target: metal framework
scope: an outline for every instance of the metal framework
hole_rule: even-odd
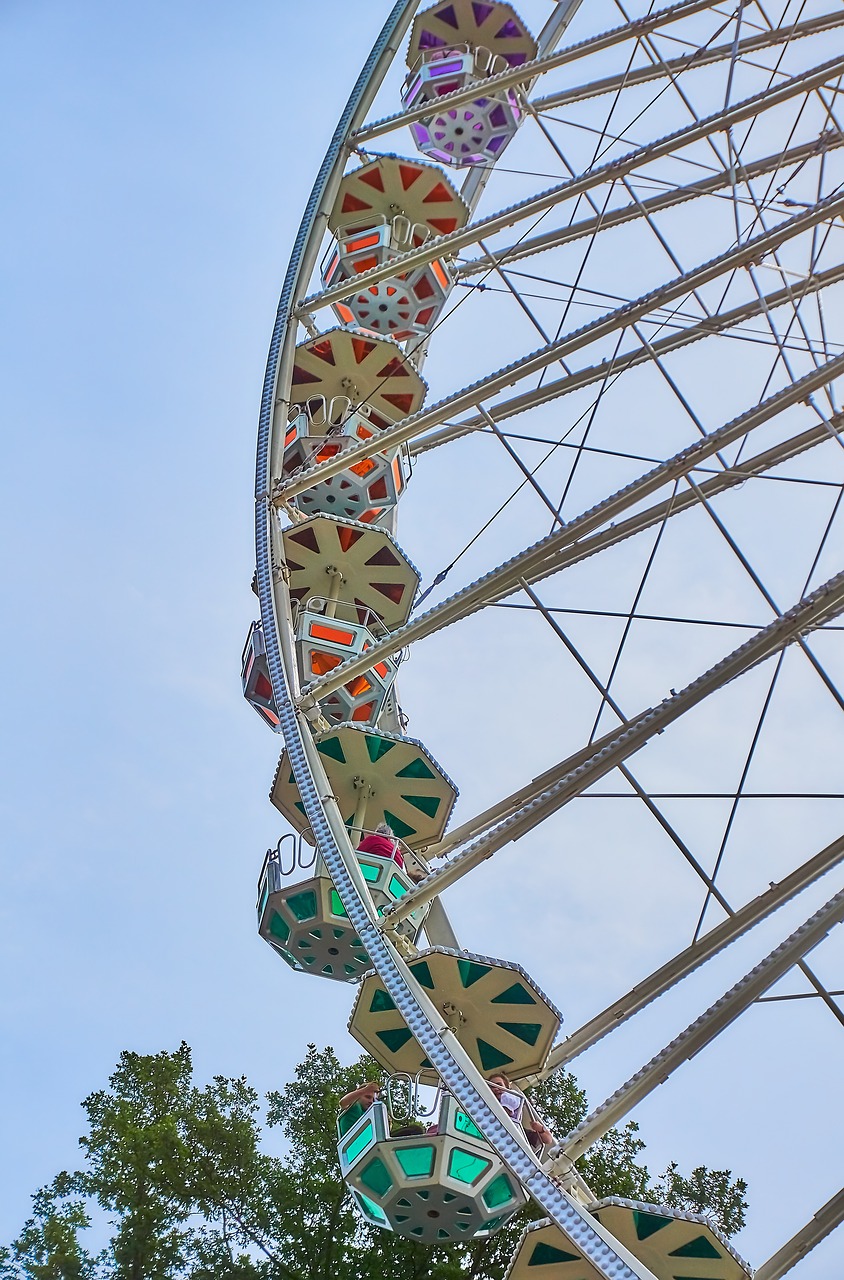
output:
[[[763,93],[752,97],[629,153],[625,156],[590,170],[588,174],[570,180],[457,231],[437,238],[420,249],[410,250],[397,261],[401,271],[425,264],[438,254],[453,254],[521,221],[532,218],[605,183],[620,179],[643,165],[668,155],[720,131],[727,130],[783,103],[796,95],[818,88],[844,71],[844,56],[834,58]],[[310,314],[341,299],[347,291],[342,285],[309,296],[293,314]],[[389,264],[361,274],[358,287],[365,288],[393,274],[396,266]]]
[[[692,0],[631,16],[618,0],[562,0],[545,19],[535,59],[490,76],[487,89],[520,93],[527,120],[502,165],[468,170],[461,192],[471,211],[483,197],[503,205],[362,272],[354,283],[361,291],[434,261],[451,261],[458,288],[433,332],[407,342],[414,363],[436,359],[440,323],[463,337],[468,383],[379,432],[379,450],[407,447],[421,461],[434,451],[448,471],[458,450],[482,450],[504,499],[488,515],[481,491],[468,495],[452,553],[422,593],[434,592],[495,521],[517,540],[474,580],[414,615],[360,655],[301,686],[283,532],[298,495],[366,460],[371,445],[362,442],[282,478],[281,465],[298,342],[322,335],[316,321],[348,295],[348,282],[314,290],[312,283],[343,172],[376,139],[407,155],[406,126],[425,117],[425,106],[368,120],[417,11],[417,0],[397,0],[362,69],[320,168],[290,257],[271,341],[261,403],[255,485],[257,590],[274,706],[304,816],[348,918],[393,1002],[436,1073],[540,1208],[603,1277],[646,1280],[652,1275],[591,1214],[571,1162],[796,966],[840,1024],[844,1018],[834,996],[804,958],[844,916],[844,890],[837,893],[559,1144],[556,1162],[543,1166],[492,1093],[452,1026],[408,966],[417,952],[396,930],[418,905],[429,902],[428,941],[460,950],[440,895],[505,845],[526,837],[615,770],[703,884],[706,894],[693,939],[564,1040],[528,1082],[541,1080],[590,1048],[842,864],[844,836],[808,844],[823,850],[734,908],[720,883],[739,808],[791,652],[820,702],[840,717],[841,636],[831,626],[844,610],[844,571],[831,557],[844,503],[843,414],[838,405],[844,350],[833,336],[844,276],[844,178],[839,87],[844,71],[841,7],[782,0],[774,16],[757,0],[731,7]],[[320,727],[320,701],[388,657],[515,595],[544,636],[556,636],[571,679],[588,676],[593,722],[562,759],[427,847],[427,857],[447,859],[380,919],[375,912],[314,734]],[[622,713],[617,686],[649,666],[634,650],[639,601],[658,575],[664,545],[674,539],[689,564],[683,530],[692,524],[714,549],[735,600],[754,600],[766,611],[753,636],[725,657],[673,668],[679,691],[653,698],[651,680],[634,716]],[[708,705],[733,695],[734,683],[751,671],[769,680],[761,711],[747,712],[752,730],[721,843],[697,858],[651,787],[629,773],[629,757]],[[611,652],[588,657],[535,588],[583,590],[583,567],[606,564],[626,582],[624,624]],[[739,490],[767,491],[811,493],[793,530],[797,588],[780,606],[769,561],[736,515]],[[759,1270],[759,1280],[778,1280],[841,1221],[840,1192]],[[659,407],[655,442],[618,418],[618,386]],[[493,292],[498,368],[479,370],[474,334]],[[601,246],[628,235],[630,281],[609,269]],[[535,435],[503,432],[501,424],[530,411],[540,423]],[[441,98],[442,111],[464,107],[479,91],[474,85]],[[554,185],[526,197],[524,184],[553,165]],[[700,928],[711,901],[727,916],[704,933]],[[614,466],[592,476],[585,461],[599,453]],[[654,465],[632,470],[634,444]],[[508,204],[508,173],[518,175],[517,200]],[[819,525],[819,493],[835,498]],[[722,387],[712,381],[720,360],[730,372]],[[576,18],[578,40],[558,49]],[[538,265],[530,275],[514,269],[529,257]],[[607,30],[584,35],[596,14]]]
[[[812,209],[797,215],[770,231],[764,232],[713,260],[661,285],[655,290],[611,312],[574,333],[553,342],[434,406],[383,432],[380,441],[384,448],[399,446],[461,412],[496,394],[517,380],[539,372],[599,340],[641,321],[650,313],[743,266],[765,258],[793,238],[811,230],[820,223],[837,218],[844,209],[844,195],[836,194],[816,203]],[[297,478],[277,485],[278,502],[283,502],[363,459],[368,451],[366,445],[356,445],[346,453],[303,470]],[[389,275],[389,268],[376,268],[360,277],[359,288]],[[406,260],[417,255],[406,254],[398,262],[403,269]],[[422,262],[433,255],[428,248],[422,255]],[[842,57],[840,69],[844,73],[844,61]]]
[[[365,658],[344,663],[335,673],[306,688],[305,699],[326,695],[353,676],[359,674],[372,659],[385,656],[463,618],[484,605],[495,602],[526,581],[532,583],[565,566],[559,554],[564,548],[579,547],[585,538],[667,484],[690,475],[697,466],[737,438],[745,437],[756,426],[764,423],[781,410],[792,406],[844,370],[844,355],[801,379],[748,413],[675,456],[541,542],[529,548],[467,588],[394,633],[371,650]],[[698,486],[685,502],[673,501],[649,520],[664,518],[707,496]],[[795,443],[788,441],[767,458],[774,465],[792,454]],[[742,482],[746,477],[741,470],[735,476],[716,477],[709,490]],[[827,440],[841,422],[825,424],[816,439]],[[763,464],[756,460],[754,470]]]
[[[810,1221],[764,1264],[756,1272],[756,1280],[778,1280],[792,1269],[794,1265],[804,1257],[844,1220],[844,1188],[835,1194],[814,1216]]]

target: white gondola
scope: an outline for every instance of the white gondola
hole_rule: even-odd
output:
[[[418,1124],[415,1114],[392,1122],[387,1106],[378,1100],[365,1110],[359,1102],[340,1115],[337,1124],[339,1157],[343,1177],[352,1190],[357,1205],[368,1221],[420,1243],[444,1243],[491,1235],[527,1202],[524,1192],[470,1118],[450,1095],[442,1094],[429,1124]]]

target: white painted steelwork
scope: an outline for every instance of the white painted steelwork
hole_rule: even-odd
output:
[[[844,1220],[844,1189],[837,1192],[813,1217],[810,1221],[779,1250],[755,1272],[754,1280],[780,1280],[805,1256]]]
[[[678,454],[570,523],[491,572],[427,613],[406,624],[370,651],[370,658],[379,658],[428,635],[509,593],[524,581],[532,582],[564,566],[557,556],[561,549],[574,546],[644,498],[682,477],[690,475],[696,466],[723,447],[802,399],[831,379],[844,373],[844,359],[842,355],[734,421]],[[345,663],[328,677],[309,686],[309,695],[323,696],[361,670],[359,661]],[[823,426],[818,439],[822,439],[835,429]],[[778,451],[770,461],[780,461]],[[680,508],[672,501],[671,511]],[[782,456],[788,455],[784,446]],[[699,500],[697,493],[691,501]]]
[[[421,1051],[509,1169],[599,1275],[622,1278],[650,1275],[572,1196],[539,1167],[522,1134],[499,1106],[442,1013],[410,971],[395,925],[412,907],[430,903],[431,943],[459,950],[438,894],[510,840],[518,839],[615,768],[628,780],[627,758],[704,699],[789,645],[801,649],[832,698],[844,709],[833,679],[805,639],[809,632],[828,629],[844,608],[844,575],[833,572],[822,588],[803,587],[798,605],[780,608],[713,509],[713,500],[837,439],[843,423],[835,398],[844,356],[827,336],[822,307],[844,275],[844,264],[820,253],[844,216],[844,196],[824,172],[843,142],[835,101],[844,56],[773,74],[762,91],[731,95],[733,70],[754,57],[824,33],[827,54],[842,23],[840,12],[813,13],[789,26],[741,27],[741,13],[727,19],[707,0],[687,0],[556,52],[554,45],[579,8],[579,0],[557,3],[540,39],[537,59],[489,79],[501,91],[633,41],[647,62],[621,74],[588,77],[531,101],[533,120],[563,163],[568,163],[542,117],[562,105],[660,83],[675,90],[693,118],[655,141],[604,134],[629,150],[602,164],[600,154],[555,186],[406,252],[356,279],[359,289],[376,288],[389,276],[478,244],[482,255],[457,267],[461,282],[499,280],[545,343],[434,403],[387,427],[378,438],[384,450],[408,445],[415,456],[467,434],[493,430],[554,518],[554,530],[321,679],[300,689],[280,517],[299,496],[365,456],[364,444],[286,478],[281,468],[298,322],[318,339],[314,316],[341,296],[336,287],[303,297],[310,284],[349,150],[421,118],[430,105],[366,124],[366,115],[413,18],[416,4],[402,0],[394,6],[338,126],[305,213],[281,297],[262,398],[256,479],[257,574],[267,665],[298,801],[352,927]],[[375,914],[309,722],[318,701],[362,673],[363,667],[519,591],[553,628],[555,618],[533,589],[539,581],[653,529],[674,528],[684,511],[710,515],[775,618],[702,676],[609,731],[594,731],[587,745],[427,848],[427,857],[463,850],[404,897],[382,925]],[[645,366],[663,375],[702,437],[572,518],[563,517],[499,429],[504,419],[598,385],[597,405],[608,383]],[[533,310],[530,293],[515,284],[512,264],[633,224],[653,232],[676,272],[659,272],[646,289],[584,325],[563,321],[552,339]],[[801,958],[844,913],[839,893],[571,1136],[560,1171],[641,1097],[733,1021],[746,1006]],[[735,336],[755,318],[787,373],[718,430],[704,426],[662,362],[667,356],[725,332]],[[670,960],[549,1055],[536,1080],[587,1048],[841,862],[841,840],[753,901]],[[691,249],[682,262],[654,220],[669,210],[724,193],[734,206],[737,234],[708,259]],[[762,147],[744,160],[734,136],[740,125],[776,133],[778,109],[810,100],[824,104],[825,126],[814,139],[781,134],[781,150]],[[778,192],[811,163],[821,167],[814,197],[763,202],[752,221],[741,222],[739,194],[753,179],[789,173]],[[653,41],[667,26],[708,16],[730,27],[731,41],[709,39],[695,52],[665,59]],[[692,183],[656,178],[656,194],[640,196],[634,186],[657,160],[674,162],[699,144],[717,156]],[[689,72],[728,63],[730,79],[723,104],[705,113],[694,110],[679,83]],[[836,1200],[762,1269],[766,1280],[780,1276],[840,1219]],[[572,224],[533,235],[537,220],[568,203]],[[470,172],[461,195],[473,210],[492,171]],[[519,240],[501,247],[486,240],[527,219],[536,220]],[[740,451],[751,432],[766,427],[764,447],[749,459]],[[808,267],[796,271],[788,254],[811,241]],[[630,201],[599,208],[600,192],[617,187]],[[513,385],[536,373],[540,384],[499,401]],[[752,281],[751,296],[737,299],[730,292],[736,277]],[[771,313],[789,306],[793,318],[782,336]],[[475,85],[440,100],[445,107],[471,100]],[[807,328],[800,304],[816,297],[817,321]],[[710,894],[725,905],[713,875],[696,868]],[[724,294],[710,310],[706,288],[722,281]],[[570,369],[568,359],[589,351],[590,366]],[[759,271],[775,272],[777,288],[761,288]],[[429,352],[428,336],[412,353],[418,367]],[[612,709],[611,678],[597,686]],[[565,376],[545,380],[545,372],[559,363]],[[811,974],[817,992],[837,1010],[821,983]],[[811,359],[792,368],[792,351]],[[576,200],[590,204],[589,216],[580,216]],[[724,450],[741,442],[728,463]]]

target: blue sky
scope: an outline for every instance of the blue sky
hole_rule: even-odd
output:
[[[254,932],[254,888],[264,850],[282,829],[266,798],[277,748],[239,694],[239,655],[257,604],[251,592],[254,435],[266,349],[287,254],[315,171],[385,6],[289,3],[116,5],[9,0],[0,13],[4,137],[2,386],[7,461],[2,508],[5,678],[3,753],[4,890],[0,902],[3,1025],[0,1239],[8,1239],[26,1215],[29,1193],[75,1159],[84,1095],[102,1084],[122,1048],[152,1051],[189,1041],[200,1075],[246,1073],[261,1090],[282,1082],[310,1039],[354,1053],[345,1031],[351,993],[330,983],[311,984],[276,965]],[[526,963],[577,1025],[629,979],[625,940],[650,946],[648,918],[625,921],[621,900],[637,878],[587,885],[582,866],[566,884],[551,865],[532,885],[512,848],[502,878],[454,891],[464,944]],[[761,1166],[790,1146],[779,1126],[795,1114],[786,1083],[812,1046],[835,1081],[841,1046],[814,1010],[800,1010],[801,1029],[789,1040],[748,1020],[728,1049],[714,1049],[708,1070],[723,1080],[759,1041],[783,1057],[783,1072],[750,1120],[754,1099],[728,1088],[718,1104],[725,1140],[707,1145],[713,1118],[697,1105],[699,1078],[690,1074],[668,1106],[645,1105],[641,1123],[653,1126],[655,1169],[672,1157],[742,1166],[744,1146],[761,1136]],[[465,640],[438,637],[403,677],[414,726],[468,795],[464,817],[499,791],[562,755],[541,727],[519,722],[513,759],[482,740],[471,760],[454,722],[474,718],[470,693],[458,679],[450,720],[431,709],[426,696],[469,668],[482,623],[471,623]],[[711,978],[698,977],[664,1016],[667,1039],[827,896],[822,891]],[[420,465],[406,546],[434,570],[443,512],[460,506],[462,445],[444,475],[436,538],[421,547],[435,492]],[[660,1046],[661,1022],[646,1037],[632,1032],[583,1075],[596,1103]],[[758,1264],[781,1240],[771,1181],[744,1251]],[[815,1154],[809,1188],[788,1229],[795,1229],[835,1188],[835,1171]],[[606,897],[618,899],[609,925],[595,924],[592,952],[578,948],[587,901],[601,921]],[[515,621],[499,616],[499,651],[513,661],[525,640]],[[689,889],[673,869],[654,878],[667,909]],[[589,828],[590,841],[636,839],[619,817]],[[428,377],[464,381],[442,355],[432,359]],[[826,1250],[799,1272],[823,1280]],[[578,693],[554,688],[549,697],[570,709]],[[584,855],[584,826],[561,830]],[[549,902],[579,906],[549,921]],[[534,653],[554,647],[536,632]],[[718,637],[716,656],[736,642]],[[819,1101],[809,1125],[824,1122]]]
[[[3,397],[8,452],[3,507],[6,661],[4,758],[3,1029],[3,1238],[23,1219],[30,1191],[74,1157],[81,1098],[102,1081],[122,1048],[155,1049],[189,1040],[201,1072],[248,1073],[267,1088],[298,1058],[306,1036],[284,1029],[284,1000],[253,927],[253,892],[264,847],[277,839],[278,824],[265,798],[275,753],[239,692],[239,656],[254,609],[251,493],[257,408],[267,342],[287,250],[340,98],[320,96],[307,114],[288,98],[282,51],[306,47],[307,20],[278,5],[7,4],[1,14],[4,112]],[[327,989],[310,1034],[325,1041],[343,1020],[344,993]],[[351,76],[368,38],[362,31],[358,50],[348,37]]]

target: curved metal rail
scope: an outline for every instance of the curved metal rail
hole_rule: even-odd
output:
[[[273,330],[261,400],[255,482],[257,581],[268,666],[288,756],[315,841],[349,917],[392,999],[443,1082],[536,1202],[604,1277],[652,1279],[649,1271],[628,1253],[538,1164],[521,1134],[491,1096],[484,1080],[413,976],[375,913],[305,716],[315,694],[348,677],[350,663],[301,692],[294,655],[289,600],[280,579],[284,571],[277,519],[280,505],[298,491],[330,475],[350,459],[311,467],[273,494],[274,418],[289,386],[299,321],[310,327],[309,309],[332,301],[330,289],[304,299],[348,155],[360,141],[387,131],[413,114],[404,113],[364,127],[366,115],[413,18],[420,0],[396,0],[349,98],[317,176],[292,250]],[[428,430],[412,451],[419,452],[481,425],[479,418],[443,425],[455,412],[474,409],[481,389],[488,393],[498,376],[506,382],[515,369],[546,368],[569,345],[625,321],[672,288],[680,294],[728,268],[732,269],[841,211],[843,198],[839,190],[771,230],[763,228],[755,237],[530,355],[492,376],[392,427],[386,436],[402,443]],[[658,141],[437,241],[437,251],[473,243],[484,229],[499,229],[561,197],[587,191],[608,173],[628,172],[637,158],[648,158],[719,127],[752,117],[756,111],[815,87],[844,66],[840,56],[671,134]],[[695,489],[676,506],[678,510],[769,465],[841,429],[841,414]],[[552,46],[581,0],[560,0],[547,26],[549,38],[531,68],[537,72],[570,60],[589,45],[619,38],[623,28],[555,55]],[[823,386],[840,371],[840,355],[735,420],[746,429],[748,417],[793,403],[807,387]],[[609,218],[619,222],[723,185],[730,172],[725,169],[708,179],[614,212]],[[567,392],[592,379],[600,364],[571,378],[513,398],[512,412]],[[561,566],[550,558],[545,543],[572,534],[564,528],[545,540],[532,573],[519,556],[517,581],[524,587]],[[648,346],[647,357],[717,330],[719,316]],[[594,219],[546,234],[525,241],[519,256],[592,230]],[[648,18],[650,26],[711,6],[711,0],[685,0]],[[622,535],[664,508],[659,504],[621,525],[592,535],[597,542]],[[840,135],[827,135],[786,155],[796,163],[820,149],[840,145]],[[775,292],[722,315],[719,320],[757,314],[780,295]],[[483,256],[462,265],[466,276],[488,269],[489,253],[482,241]],[[807,292],[839,277],[839,267],[806,281]],[[747,40],[741,49],[778,43],[778,34]],[[712,447],[721,436],[716,432],[682,454]],[[760,173],[784,162],[781,155],[756,162]],[[669,65],[660,61],[641,78],[667,74]],[[405,265],[430,253],[429,246],[406,254]],[[480,188],[485,175],[470,173],[466,187]],[[841,24],[837,13],[818,20],[823,28]],[[485,591],[477,607],[497,599],[495,591]],[[644,357],[635,351],[620,358],[632,365]],[[363,279],[370,283],[388,268],[375,269]],[[517,73],[511,69],[497,78],[515,82]],[[710,59],[722,56],[729,45],[712,49]],[[424,630],[426,614],[408,626]],[[598,548],[579,542],[580,556]],[[440,871],[434,893],[449,877]],[[408,896],[411,903],[424,889]]]
[[[490,1105],[480,1091],[489,1096],[481,1076],[414,979],[396,950],[380,933],[350,843],[307,728],[303,729],[295,704],[298,683],[284,619],[280,628],[274,595],[270,487],[271,440],[276,393],[290,366],[296,331],[289,318],[300,282],[307,279],[316,259],[327,216],[345,162],[347,137],[362,121],[394,53],[413,16],[418,0],[398,0],[373,47],[343,112],[316,179],[294,245],[281,294],[269,350],[261,403],[256,460],[255,513],[257,583],[270,674],[290,763],[318,847],[347,912],[392,999],[445,1084],[534,1199],[603,1274],[616,1280],[646,1280],[650,1273],[615,1242],[537,1164],[528,1146],[498,1105]]]

